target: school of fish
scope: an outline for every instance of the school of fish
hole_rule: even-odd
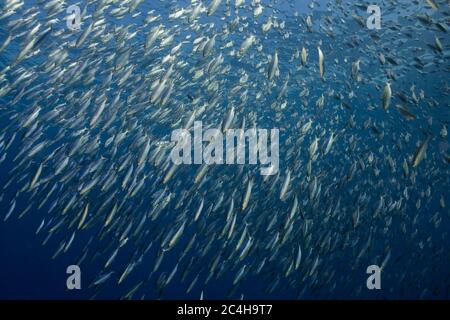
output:
[[[450,36],[450,0],[378,0],[382,12],[381,30],[369,30],[366,24],[368,1],[308,1],[305,10],[296,10],[297,1],[265,0],[194,0],[190,1],[98,0],[76,1],[58,0],[4,0],[0,8],[0,223],[31,217],[37,221],[35,238],[55,251],[49,260],[73,253],[78,258],[73,263],[89,270],[89,292],[92,297],[101,297],[108,288],[119,288],[121,299],[172,298],[170,286],[184,286],[183,298],[252,298],[246,288],[254,283],[262,286],[264,297],[270,298],[283,291],[292,299],[310,298],[359,297],[366,295],[366,267],[375,264],[382,270],[383,291],[377,297],[450,298],[450,147],[447,132],[450,120]],[[171,160],[171,131],[181,128],[192,130],[194,121],[202,121],[205,128],[279,128],[280,170],[275,175],[261,176],[257,165],[175,165]],[[66,9],[74,3],[81,7],[80,30],[68,29]]]

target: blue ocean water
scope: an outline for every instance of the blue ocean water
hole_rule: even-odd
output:
[[[358,23],[354,15],[368,18],[366,10],[345,1],[314,1],[313,9],[304,1],[259,1],[264,8],[260,16],[253,15],[258,1],[245,1],[244,7],[227,15],[227,3],[234,9],[234,1],[223,1],[211,17],[204,12],[193,26],[183,18],[170,20],[168,15],[181,8],[193,8],[191,1],[143,1],[135,11],[142,13],[133,18],[129,12],[119,19],[106,14],[121,4],[112,4],[104,14],[107,28],[90,34],[82,48],[74,48],[67,42],[76,41],[91,22],[102,18],[92,15],[99,2],[86,6],[87,16],[79,32],[67,32],[64,10],[50,18],[42,1],[26,1],[16,12],[0,20],[0,43],[11,34],[15,36],[0,54],[1,88],[12,87],[0,100],[0,131],[4,160],[0,165],[0,179],[3,197],[0,206],[2,220],[10,210],[13,199],[18,201],[11,217],[0,224],[0,299],[118,299],[142,282],[132,298],[159,299],[240,299],[448,299],[450,294],[449,203],[448,136],[442,134],[450,119],[448,76],[449,72],[449,36],[436,23],[449,27],[448,6],[442,0],[437,11],[425,3],[410,5],[410,1],[398,1],[397,5],[374,1],[382,10],[381,30],[369,30]],[[89,121],[97,108],[96,100],[74,128],[70,125],[78,118],[69,110],[81,107],[67,98],[73,92],[80,96],[93,89],[99,97],[110,65],[104,60],[113,52],[128,49],[120,46],[117,29],[128,25],[128,32],[137,34],[124,43],[132,49],[128,64],[133,65],[132,78],[122,86],[118,116],[110,127],[126,126],[135,136],[145,132],[156,142],[165,142],[179,119],[187,120],[191,111],[200,106],[190,106],[190,94],[212,104],[201,119],[217,128],[230,104],[236,104],[236,128],[244,117],[250,123],[251,113],[257,114],[259,128],[280,128],[280,175],[273,194],[270,185],[261,180],[258,166],[217,166],[201,185],[193,183],[199,165],[180,168],[166,186],[162,183],[167,167],[147,164],[137,178],[147,177],[145,185],[134,199],[130,199],[115,217],[122,225],[103,228],[104,211],[95,221],[95,213],[108,197],[97,188],[85,196],[79,195],[79,183],[87,183],[81,176],[90,164],[103,157],[117,166],[130,154],[136,163],[141,149],[135,147],[133,137],[118,147],[115,158],[103,144],[110,138],[110,131],[89,127]],[[73,145],[76,130],[86,130],[103,145],[94,154],[74,155],[71,169],[76,173],[69,183],[58,182],[58,190],[40,210],[37,206],[60,177],[52,177],[57,161],[56,156],[45,166],[41,179],[48,178],[50,182],[37,186],[39,192],[20,191],[32,178],[41,161],[60,147]],[[146,222],[142,230],[124,245],[110,267],[104,268],[105,263],[119,244],[118,239],[130,223],[134,229],[153,206],[154,195],[167,188],[178,197],[185,190],[194,190],[189,196],[202,196],[205,200],[204,212],[217,201],[221,191],[226,197],[219,211],[191,222],[200,201],[198,197],[177,209],[173,201],[155,220]],[[148,97],[134,105],[134,90],[151,92],[150,84],[159,78],[150,73],[154,66],[169,67],[161,61],[178,43],[187,42],[174,57],[187,66],[177,66],[179,74],[168,108],[173,111],[155,115]],[[219,32],[213,56],[222,55],[229,70],[215,77],[220,83],[216,93],[204,88],[211,83],[193,80],[189,68],[201,68],[204,61],[200,53],[192,53],[192,41],[203,35],[210,36]],[[70,62],[87,61],[91,63],[82,76],[97,67],[93,82],[51,83],[52,75],[40,68],[57,48],[67,48],[68,57],[61,69],[70,70]],[[42,23],[38,34],[44,31],[49,20],[57,18],[50,35],[43,40],[38,52],[14,65],[15,60],[34,24],[15,29],[13,24],[32,8],[38,8],[38,14],[30,20]],[[29,128],[21,128],[22,121],[32,112],[35,101],[42,107],[37,130],[43,132],[37,141],[50,141],[49,145],[16,169],[25,156],[14,159],[27,143]],[[165,47],[144,55],[143,43],[150,29],[160,24],[174,36],[173,42]],[[187,214],[191,218],[179,244],[165,253],[160,266],[153,272],[164,237],[172,233]],[[275,249],[266,249],[277,233],[283,237],[285,219],[295,196],[299,199],[299,210],[296,214],[292,234]],[[235,202],[238,224],[230,241],[217,237],[226,226],[225,220],[231,197]],[[242,262],[232,250],[246,227],[256,243]],[[91,228],[76,230],[64,217],[77,217],[87,200],[90,204]],[[366,267],[373,264],[383,265],[381,290],[368,290]],[[66,268],[80,260],[82,290],[68,290]],[[279,57],[279,75],[271,88],[266,79],[268,58],[276,49]],[[309,145],[320,136],[321,156],[314,162],[313,176],[306,174]],[[241,60],[231,55],[251,33],[259,39]],[[246,89],[249,99],[229,94],[244,73],[250,75]],[[278,194],[288,169],[293,174],[288,201],[280,201]],[[390,108],[386,112],[381,106],[381,95],[387,80],[391,81],[393,93]],[[413,155],[428,136],[430,140],[424,159],[415,169],[412,165]],[[65,108],[60,122],[48,123],[43,114],[59,107],[63,100]],[[240,209],[250,175],[255,182],[248,211]],[[31,81],[21,98],[16,99],[22,87],[14,84],[26,70],[31,72]],[[325,53],[325,82],[319,77],[317,46]],[[315,177],[319,177],[322,194],[311,200],[308,192]],[[218,253],[220,275],[203,284]],[[361,59],[361,83],[352,79],[352,62]],[[323,149],[331,132],[339,133],[330,153],[323,156]],[[118,285],[117,280],[131,261],[139,261],[126,280]],[[295,261],[299,244],[304,254],[299,269],[285,274]],[[67,243],[75,231],[76,235],[70,249],[51,259],[62,243]],[[303,69],[296,53],[303,47],[308,48],[308,64]],[[161,291],[158,283],[170,274],[178,263],[178,269],[173,280]],[[250,270],[236,286],[231,285],[243,264]],[[288,74],[289,90],[280,103],[277,95]],[[65,215],[60,213],[73,195],[77,195],[76,206]],[[264,35],[261,27],[270,17],[279,23]],[[99,286],[90,286],[99,276],[113,271],[113,276]],[[59,220],[64,222],[46,244],[42,245],[49,231]],[[415,118],[407,120],[395,105],[406,105]],[[313,119],[313,127],[303,138],[298,132],[309,119]],[[119,183],[114,185],[119,203],[128,196]],[[146,13],[153,11],[153,16],[161,16],[156,22],[144,23]],[[195,234],[193,249],[184,257],[181,253]],[[115,83],[106,94],[110,102],[120,86]],[[374,214],[381,197],[386,200],[379,218]],[[352,214],[362,211],[358,226],[352,226]],[[267,231],[266,227],[274,216],[278,217],[276,228]],[[85,8],[86,2],[64,1],[63,9],[73,3]],[[309,14],[312,18],[312,32],[308,31],[305,20]],[[416,104],[413,100],[412,92],[425,94]],[[380,51],[390,59],[382,65],[378,58]],[[6,152],[5,147],[14,132],[18,135]],[[316,102],[324,94],[325,106],[317,109]],[[405,160],[409,165],[409,175],[405,176],[402,165]],[[260,273],[255,271],[265,257],[267,262]],[[430,17],[435,22],[423,23],[418,16]],[[436,36],[441,40],[442,52],[435,47]],[[113,41],[100,38],[108,33],[114,33]],[[188,293],[187,288],[198,275],[194,288]],[[23,217],[17,218],[29,204],[31,208]],[[40,92],[30,98],[29,87]],[[44,226],[40,234],[35,233],[44,218]],[[359,256],[369,238],[371,246]],[[348,178],[353,165],[357,168],[355,174]],[[367,160],[372,152],[376,164]],[[231,22],[237,17],[241,18],[234,27]],[[49,210],[58,199],[57,210]],[[183,80],[193,83],[190,88]]]

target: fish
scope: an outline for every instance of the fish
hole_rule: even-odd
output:
[[[325,67],[324,66],[324,55],[320,47],[317,47],[319,59],[319,70],[321,79],[324,80]]]
[[[252,179],[248,179],[250,180],[248,181],[245,193],[242,204],[242,211],[243,211],[247,208],[250,198],[253,185],[253,181]]]
[[[284,200],[289,187],[291,178],[291,174],[290,170],[287,170],[285,179],[282,186],[280,193],[280,197],[279,195],[280,200]]]
[[[215,40],[217,35],[214,35],[212,38],[207,41],[204,47],[203,52],[203,57],[208,57],[210,54],[215,45]]]
[[[418,167],[418,166],[422,161],[425,158],[428,147],[428,145],[431,139],[431,136],[428,136],[420,145],[413,157],[412,164],[414,168]]]
[[[303,47],[302,46],[301,55],[301,62],[303,66],[306,66],[307,62],[307,58],[308,54],[306,49]]]
[[[382,96],[382,106],[384,110],[387,110],[389,108],[392,95],[392,92],[391,87],[389,82],[388,81],[385,85]]]
[[[271,59],[268,70],[268,79],[269,81],[272,80],[277,72],[278,68],[278,54],[276,50],[274,54],[274,55]]]
[[[207,9],[207,15],[209,16],[213,15],[219,6],[221,2],[221,0],[212,0],[208,8]]]

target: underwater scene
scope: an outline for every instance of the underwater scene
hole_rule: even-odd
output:
[[[1,0],[0,5],[0,299],[32,299],[235,300],[450,299],[450,142],[448,134],[450,115],[450,0]]]

